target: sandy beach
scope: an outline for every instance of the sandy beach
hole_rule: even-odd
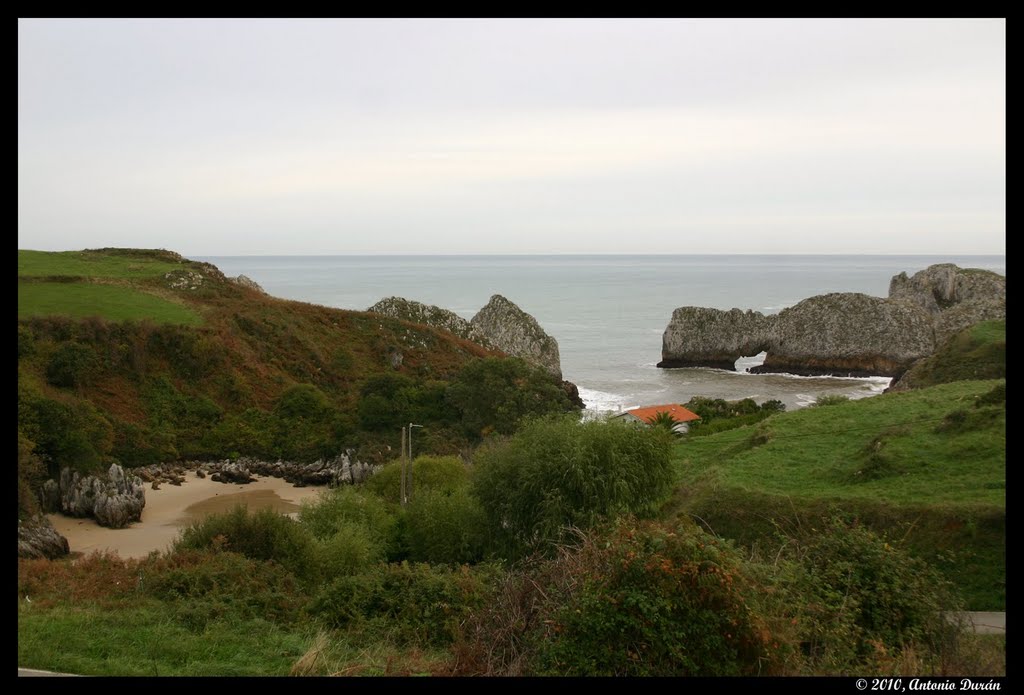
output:
[[[196,520],[217,512],[225,511],[240,503],[246,504],[250,510],[269,508],[287,514],[298,512],[301,501],[315,499],[323,488],[317,487],[296,488],[283,479],[265,477],[246,485],[226,484],[196,477],[195,472],[189,472],[182,486],[163,484],[155,491],[146,483],[146,504],[140,521],[122,529],[112,529],[99,526],[94,520],[69,517],[59,514],[48,515],[53,527],[67,538],[72,552],[89,554],[94,551],[113,551],[126,558],[141,558],[156,550],[165,551],[178,535],[181,529]]]

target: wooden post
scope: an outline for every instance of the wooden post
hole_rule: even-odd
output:
[[[405,507],[407,500],[406,477],[406,429],[403,425],[402,430],[401,442],[400,473],[401,482],[400,499],[400,504]]]

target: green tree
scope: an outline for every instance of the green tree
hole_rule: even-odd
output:
[[[491,534],[502,546],[501,550],[513,556],[526,552],[562,537],[568,527],[587,528],[601,519],[624,513],[652,514],[664,496],[669,493],[673,476],[670,460],[671,439],[660,430],[625,423],[596,421],[580,422],[571,417],[554,417],[529,421],[509,440],[483,447],[476,455],[473,488],[487,515]]]
[[[535,367],[518,358],[485,358],[470,362],[460,371],[447,390],[447,399],[460,414],[463,428],[467,435],[474,438],[481,438],[493,432],[509,435],[525,417],[571,412],[574,408],[560,383],[539,367]]]

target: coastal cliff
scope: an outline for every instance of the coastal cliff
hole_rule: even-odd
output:
[[[756,373],[782,372],[803,375],[870,376],[900,377],[914,362],[930,355],[949,337],[979,321],[1005,318],[1005,277],[993,272],[959,268],[952,264],[933,265],[909,278],[905,272],[892,278],[887,299],[858,293],[830,293],[809,298],[775,315],[766,316],[757,312],[734,309],[728,311],[690,306],[676,309],[664,333],[661,367],[710,367],[733,370],[736,359],[767,351],[765,362],[749,371]]]
[[[743,356],[756,354],[766,349],[772,319],[758,312],[735,309],[725,311],[709,308],[688,306],[675,309],[670,322],[663,335],[663,359],[657,367],[706,367],[732,370],[736,360]]]
[[[829,374],[851,376],[899,376],[916,360],[934,352],[934,333],[930,315],[912,304],[892,301],[859,293],[833,293],[808,298],[774,316],[765,349],[768,354],[763,364],[750,370],[753,374],[782,372],[803,375]]]
[[[546,333],[534,317],[503,296],[497,294],[492,296],[488,302],[473,318],[470,322],[473,329],[488,340],[490,344],[512,356],[520,357],[527,361],[543,368],[557,378],[561,380],[560,354],[557,342],[553,337]]]

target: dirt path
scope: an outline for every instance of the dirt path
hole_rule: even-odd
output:
[[[100,526],[93,520],[68,517],[60,514],[50,514],[49,518],[55,529],[67,538],[72,552],[113,551],[126,558],[141,558],[156,550],[165,550],[174,541],[181,529],[196,520],[217,512],[225,511],[240,503],[244,503],[252,510],[271,508],[282,513],[296,513],[302,501],[314,499],[323,488],[313,487],[296,488],[282,479],[266,477],[245,485],[226,484],[198,478],[190,471],[186,476],[186,482],[179,486],[164,484],[156,492],[146,485],[146,503],[141,520],[124,529],[111,529]]]

